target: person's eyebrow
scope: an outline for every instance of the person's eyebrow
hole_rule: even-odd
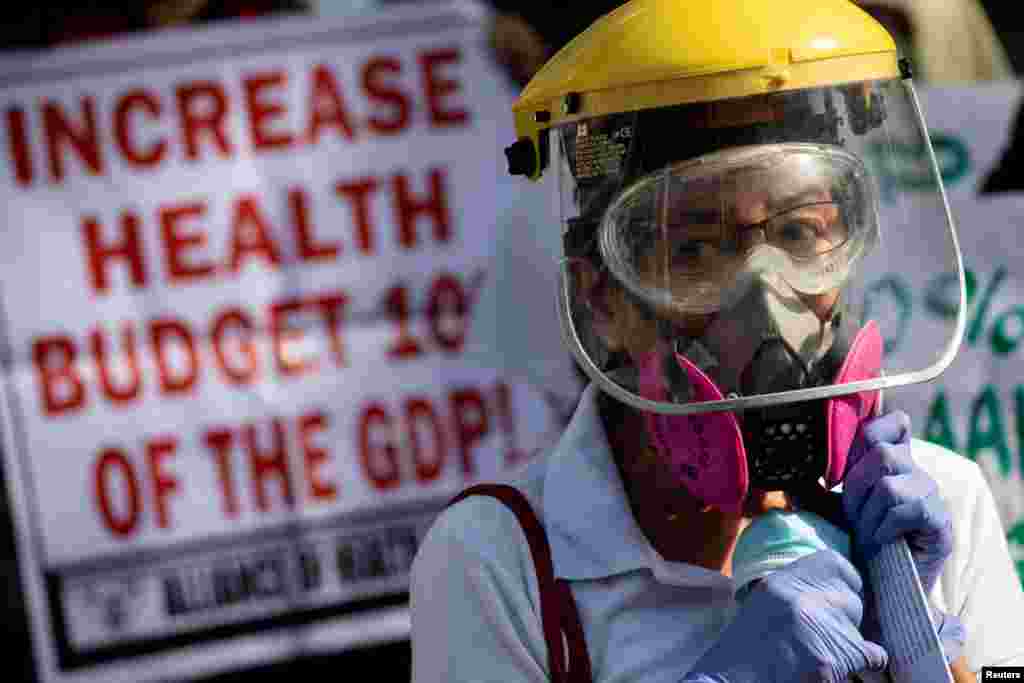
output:
[[[773,213],[780,210],[811,203],[832,201],[832,194],[826,187],[818,186],[803,189],[776,197],[769,198],[768,205],[769,210]]]
[[[719,208],[706,208],[690,207],[669,212],[671,225],[687,224],[700,225],[717,225],[721,223],[722,213]]]

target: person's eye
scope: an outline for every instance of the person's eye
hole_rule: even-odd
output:
[[[706,240],[687,240],[677,243],[674,252],[674,260],[676,264],[692,267],[698,267],[706,263],[713,258],[716,249],[712,243]]]
[[[818,230],[815,223],[806,219],[790,218],[781,224],[775,232],[777,238],[780,242],[779,246],[786,249],[804,247],[813,248],[818,236]]]

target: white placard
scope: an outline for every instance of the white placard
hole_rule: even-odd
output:
[[[1021,191],[982,195],[983,182],[1001,165],[1020,105],[1021,84],[1013,82],[967,87],[922,89],[921,99],[957,227],[967,278],[968,308],[964,342],[951,366],[935,381],[887,391],[886,404],[909,412],[916,435],[942,444],[979,464],[994,494],[1018,570],[1024,580],[1024,331],[1024,195]],[[886,341],[886,363],[900,366],[916,362],[914,338],[947,333],[957,302],[953,272],[927,258],[928,245],[907,244],[899,235],[886,234],[890,270],[873,288],[871,308],[889,316],[898,323],[885,328],[895,332]],[[882,214],[894,208],[896,193],[908,194],[912,208],[917,176],[923,170],[923,150],[907,150],[909,158],[882,181]],[[1016,170],[1024,182],[1024,167]]]
[[[473,7],[454,4],[327,21],[297,18],[179,31],[10,59],[0,71],[3,155],[0,159],[0,302],[4,368],[4,451],[40,671],[46,681],[156,680],[266,661],[330,642],[333,649],[402,637],[409,565],[422,534],[443,503],[468,483],[516,469],[557,435],[561,417],[540,390],[504,371],[500,355],[473,332],[478,303],[491,275],[501,147],[511,138],[508,87],[485,53],[483,19]]]

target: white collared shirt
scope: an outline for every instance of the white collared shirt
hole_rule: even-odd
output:
[[[712,645],[736,612],[733,580],[718,572],[689,564],[666,561],[651,545],[634,520],[597,411],[597,386],[589,386],[569,426],[552,453],[534,462],[514,484],[525,493],[547,532],[556,576],[569,580],[580,613],[596,682],[677,683]],[[541,626],[538,588],[528,544],[512,511],[489,497],[472,497],[442,512],[424,540],[411,569],[412,683],[548,682],[546,646]],[[969,638],[965,651],[971,669],[998,664],[1024,665],[1024,593],[1014,570],[991,492],[975,463],[932,444],[914,440],[913,457],[937,481],[954,520],[955,546],[931,597],[936,606],[961,618]]]

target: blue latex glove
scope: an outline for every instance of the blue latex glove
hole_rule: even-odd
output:
[[[842,498],[843,508],[852,528],[857,553],[865,561],[874,556],[882,546],[905,536],[926,594],[930,594],[953,547],[952,520],[940,496],[936,482],[912,460],[910,453],[911,430],[909,417],[901,411],[893,411],[866,422],[851,449]],[[948,661],[957,659],[964,648],[965,635],[962,624],[956,617],[932,608],[933,618]],[[868,623],[864,631],[871,637],[877,635],[877,628]]]
[[[909,417],[901,411],[893,411],[865,422],[850,451],[842,498],[843,508],[852,528],[856,550],[864,561],[869,560],[885,545],[905,536],[926,594],[930,594],[953,547],[952,520],[940,496],[936,482],[911,459],[911,431]]]
[[[744,600],[736,616],[715,644],[698,662],[681,683],[791,683],[795,681],[822,681],[826,683],[845,683],[849,674],[866,670],[882,670],[887,666],[888,656],[882,647],[863,638],[859,631],[863,613],[862,580],[854,565],[833,550],[824,550],[804,557],[763,578]]]
[[[931,611],[938,635],[941,642],[947,663],[951,663],[959,659],[962,654],[966,640],[966,632],[961,621],[956,617],[932,607]]]

